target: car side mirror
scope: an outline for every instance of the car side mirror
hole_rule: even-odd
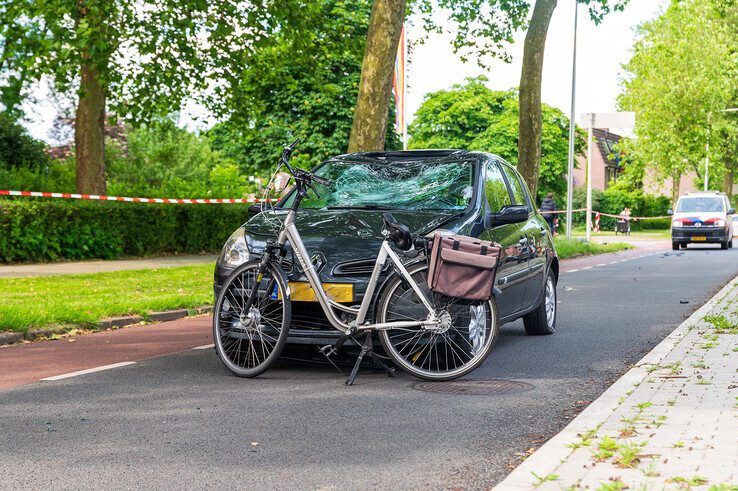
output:
[[[528,219],[529,213],[527,206],[523,205],[509,205],[503,207],[498,213],[488,214],[485,218],[485,227],[488,228],[495,226],[506,224],[518,223],[526,221]]]
[[[672,214],[673,216],[673,211],[671,208],[667,210],[667,215],[671,216]]]
[[[735,214],[735,208],[731,208],[728,210],[728,214]]]

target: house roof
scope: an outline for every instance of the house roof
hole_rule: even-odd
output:
[[[622,138],[621,136],[610,132],[606,129],[600,129],[594,128],[593,133],[597,147],[597,148],[606,164],[606,166],[613,167],[620,167],[621,158],[619,152],[614,149],[615,145],[620,142]]]

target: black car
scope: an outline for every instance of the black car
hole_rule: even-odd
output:
[[[361,301],[382,241],[382,212],[389,209],[397,221],[408,226],[413,234],[456,233],[498,242],[503,248],[496,279],[498,310],[501,324],[523,317],[526,331],[530,334],[549,334],[554,331],[556,319],[556,284],[559,272],[559,263],[547,224],[534,205],[524,181],[514,168],[498,156],[485,153],[455,150],[423,150],[358,153],[337,156],[327,160],[313,170],[318,175],[332,179],[331,186],[303,200],[295,223],[325,287],[339,301],[355,305]],[[272,209],[263,211],[252,217],[229,238],[216,264],[214,286],[216,298],[225,280],[235,267],[263,251],[267,239],[275,239],[276,232],[294,197],[294,189]],[[309,288],[299,265],[289,248],[283,266],[291,286],[292,318],[288,344],[326,344],[340,335],[328,322]],[[525,205],[529,214],[517,214],[516,224],[502,218],[506,207]]]

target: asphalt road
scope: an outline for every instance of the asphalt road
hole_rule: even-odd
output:
[[[417,381],[405,375],[390,380],[380,373],[361,376],[354,387],[346,388],[340,375],[326,368],[290,363],[251,381],[230,376],[211,350],[193,350],[143,361],[133,365],[67,379],[0,390],[0,487],[54,488],[211,487],[289,488],[486,487],[499,481],[519,459],[515,454],[544,442],[738,272],[738,250],[706,249],[666,252],[561,274],[558,332],[548,337],[526,337],[520,322],[503,327],[496,350],[469,379],[511,379],[531,384],[530,390],[506,394],[465,395],[425,392],[412,387]]]

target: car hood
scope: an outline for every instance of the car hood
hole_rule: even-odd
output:
[[[697,224],[697,223],[704,224],[710,221],[715,221],[715,219],[726,219],[726,212],[677,212],[679,213],[674,213],[673,218],[674,220],[678,219],[688,221]]]
[[[324,239],[329,238],[382,239],[381,231],[383,227],[382,210],[324,210],[300,209],[295,219],[295,225],[303,239],[314,238]],[[427,233],[439,227],[453,217],[463,214],[463,212],[445,211],[391,210],[390,212],[399,223],[407,225],[411,232],[415,234],[422,234]],[[276,237],[281,225],[287,214],[288,210],[275,210],[260,213],[249,220],[244,226],[246,233],[260,239]]]

